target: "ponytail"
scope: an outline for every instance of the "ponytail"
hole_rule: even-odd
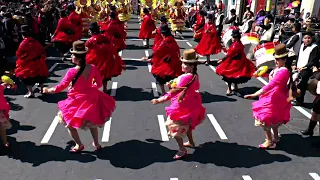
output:
[[[72,81],[72,86],[73,88],[75,84],[78,79],[84,70],[86,66],[86,58],[85,60],[86,54],[74,54],[75,57],[79,59],[80,59],[80,60],[79,64],[80,68],[76,75]]]

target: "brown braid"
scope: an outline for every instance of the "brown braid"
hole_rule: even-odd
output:
[[[187,90],[195,80],[197,76],[197,64],[194,64],[193,63],[194,67],[192,71],[193,77],[190,82],[189,82],[183,87],[174,87],[168,92],[173,93],[174,93],[182,91],[183,92],[179,95],[178,100],[178,102],[181,103],[185,96]]]

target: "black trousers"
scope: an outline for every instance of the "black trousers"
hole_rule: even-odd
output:
[[[302,78],[301,82],[299,83],[298,88],[300,89],[301,93],[300,97],[299,97],[296,99],[298,103],[304,103],[304,98],[306,91],[308,87],[308,82],[313,73],[312,72],[311,70],[302,70],[300,73],[300,74]]]

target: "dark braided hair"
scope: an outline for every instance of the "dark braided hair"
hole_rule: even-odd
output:
[[[79,59],[80,59],[79,64],[77,64],[81,67],[80,68],[76,75],[72,81],[72,86],[73,88],[75,84],[78,79],[83,72],[86,66],[86,58],[85,60],[86,54],[74,54],[75,57]]]

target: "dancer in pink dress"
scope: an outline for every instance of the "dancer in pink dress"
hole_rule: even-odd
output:
[[[179,150],[173,159],[180,159],[186,155],[187,155],[187,151],[186,147],[195,147],[195,145],[192,134],[192,130],[197,126],[202,123],[204,118],[206,109],[202,105],[202,100],[199,90],[200,86],[199,77],[197,73],[197,67],[198,59],[194,50],[194,49],[184,51],[183,59],[180,60],[183,62],[182,66],[182,70],[184,74],[175,79],[168,84],[171,89],[168,93],[158,99],[154,99],[150,102],[153,104],[163,103],[171,99],[171,105],[168,107],[166,107],[166,113],[168,117],[166,124],[169,129],[169,136],[174,137],[178,144]],[[183,139],[186,135],[189,141],[183,144]]]
[[[9,116],[10,106],[6,100],[4,96],[4,89],[6,88],[10,88],[12,87],[8,84],[4,82],[2,82],[2,84],[0,86],[0,136],[3,144],[8,151],[9,147],[9,144],[7,140],[6,129],[10,129],[12,126],[10,122]]]
[[[74,68],[69,69],[61,83],[52,88],[45,88],[44,93],[59,93],[69,86],[68,93],[68,98],[58,103],[59,112],[58,115],[61,119],[61,122],[65,123],[68,129],[70,134],[76,143],[76,146],[71,149],[70,152],[78,152],[83,150],[84,146],[81,141],[77,131],[77,129],[90,129],[94,142],[91,144],[98,150],[102,149],[98,139],[98,131],[97,127],[102,127],[109,119],[115,108],[115,101],[113,98],[99,90],[98,88],[102,87],[102,82],[99,71],[95,66],[86,64],[86,59],[85,59],[87,50],[85,47],[85,43],[81,41],[76,41],[73,43],[72,58],[72,62],[78,65]]]
[[[252,104],[253,117],[255,118],[255,126],[260,126],[264,129],[266,137],[266,141],[262,144],[259,145],[259,147],[264,149],[274,147],[275,144],[279,142],[280,139],[278,135],[278,128],[280,125],[288,123],[290,119],[291,100],[293,99],[289,93],[292,89],[291,64],[288,60],[288,51],[284,44],[280,44],[275,47],[275,61],[276,67],[270,74],[270,79],[269,84],[265,86],[254,94],[246,95],[245,98],[254,98],[260,96],[259,100]],[[272,135],[271,128],[273,131],[273,139]]]

